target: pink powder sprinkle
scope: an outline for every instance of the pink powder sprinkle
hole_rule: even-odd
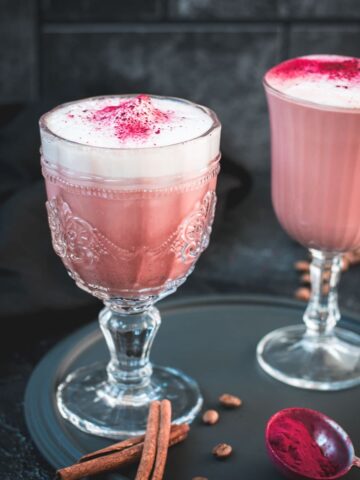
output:
[[[273,76],[277,76],[284,79],[290,79],[298,77],[311,76],[318,76],[333,80],[341,80],[351,82],[356,81],[360,81],[360,59],[348,57],[343,58],[339,57],[331,59],[331,57],[319,58],[308,58],[297,58],[286,61],[275,67],[269,72]]]
[[[169,111],[162,111],[154,106],[150,97],[146,95],[142,94],[124,101],[117,105],[108,106],[94,111],[86,118],[98,124],[96,128],[101,128],[104,126],[112,126],[115,134],[118,139],[124,141],[129,139],[138,140],[144,140],[150,137],[153,133],[160,134],[160,129],[159,125],[168,123],[171,119],[173,112]]]

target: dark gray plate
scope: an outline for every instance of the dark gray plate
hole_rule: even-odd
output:
[[[213,407],[218,408],[217,399],[220,393],[228,392],[240,395],[245,405],[236,411],[225,411],[220,408],[220,422],[213,427],[203,426],[199,420],[194,421],[188,441],[171,449],[165,479],[178,480],[190,480],[197,475],[219,480],[279,479],[279,477],[267,459],[264,446],[264,429],[267,419],[277,410],[292,406],[308,407],[323,411],[341,424],[360,448],[360,423],[358,410],[360,403],[360,388],[337,392],[315,392],[297,389],[282,384],[272,379],[262,372],[256,363],[255,354],[256,345],[260,338],[274,328],[301,322],[304,305],[294,301],[267,297],[216,296],[192,298],[180,301],[171,301],[160,304],[163,323],[155,343],[152,358],[154,362],[180,368],[198,380],[205,399],[205,408]],[[34,371],[28,385],[25,401],[26,420],[33,439],[45,458],[56,468],[71,464],[83,454],[107,445],[110,441],[82,433],[60,418],[55,405],[55,387],[68,372],[79,366],[107,357],[105,345],[96,323],[92,323],[78,331],[63,341],[47,354]],[[230,443],[234,449],[234,456],[222,462],[213,459],[210,453],[213,446],[221,442]],[[341,322],[344,327],[360,332],[360,323],[356,315],[345,313]],[[133,478],[133,469],[102,478],[120,479]],[[351,472],[347,478],[355,478],[356,472]]]

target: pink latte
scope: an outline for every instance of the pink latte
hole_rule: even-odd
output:
[[[270,113],[272,153],[272,190],[273,204],[279,220],[285,230],[294,238],[307,247],[332,252],[342,252],[360,247],[360,60],[356,58],[326,55],[318,55],[298,58],[284,62],[266,73],[265,84]]]
[[[88,99],[61,106],[41,118],[43,166],[48,198],[47,206],[54,247],[78,285],[101,298],[125,297],[130,298],[145,295],[156,295],[180,284],[191,271],[200,253],[207,245],[215,208],[215,192],[219,155],[220,125],[214,113],[206,108],[178,99],[140,95],[105,97]]]

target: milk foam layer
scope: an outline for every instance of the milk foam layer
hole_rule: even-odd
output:
[[[219,155],[220,125],[215,114],[208,109],[180,99],[139,95],[128,96],[99,97],[66,104],[44,115],[40,121],[43,157],[46,163],[75,172],[110,178],[151,177],[180,174],[203,170]]]
[[[265,79],[268,84],[276,90],[292,97],[295,99],[310,101],[321,105],[353,109],[360,108],[360,59],[351,57],[331,55],[311,55],[288,60],[276,66],[267,72]]]

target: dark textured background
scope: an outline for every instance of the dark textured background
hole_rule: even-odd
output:
[[[268,129],[266,105],[261,83],[262,76],[269,67],[290,56],[312,53],[335,53],[360,56],[360,0],[0,0],[0,318],[2,328],[0,338],[0,480],[43,480],[51,478],[51,471],[34,450],[22,419],[23,392],[28,376],[37,360],[57,341],[78,326],[95,317],[99,303],[77,288],[67,276],[63,266],[52,250],[44,206],[45,196],[39,165],[37,119],[41,113],[63,101],[99,94],[143,92],[181,96],[206,104],[216,110],[224,126],[222,145],[224,160],[219,183],[219,203],[210,247],[202,256],[194,273],[176,295],[221,292],[262,293],[291,296],[298,280],[291,263],[304,255],[304,250],[287,237],[276,222],[270,202]],[[358,290],[360,269],[354,268],[342,278],[341,305],[360,310]]]
[[[46,96],[66,100],[95,94],[144,91],[184,97],[211,106],[219,115],[224,125],[224,144],[228,153],[238,162],[255,172],[268,170],[267,147],[266,109],[260,81],[266,69],[285,58],[306,53],[333,53],[359,55],[360,27],[360,2],[356,0],[78,0],[0,0],[0,42],[1,48],[0,103],[25,102]]]

